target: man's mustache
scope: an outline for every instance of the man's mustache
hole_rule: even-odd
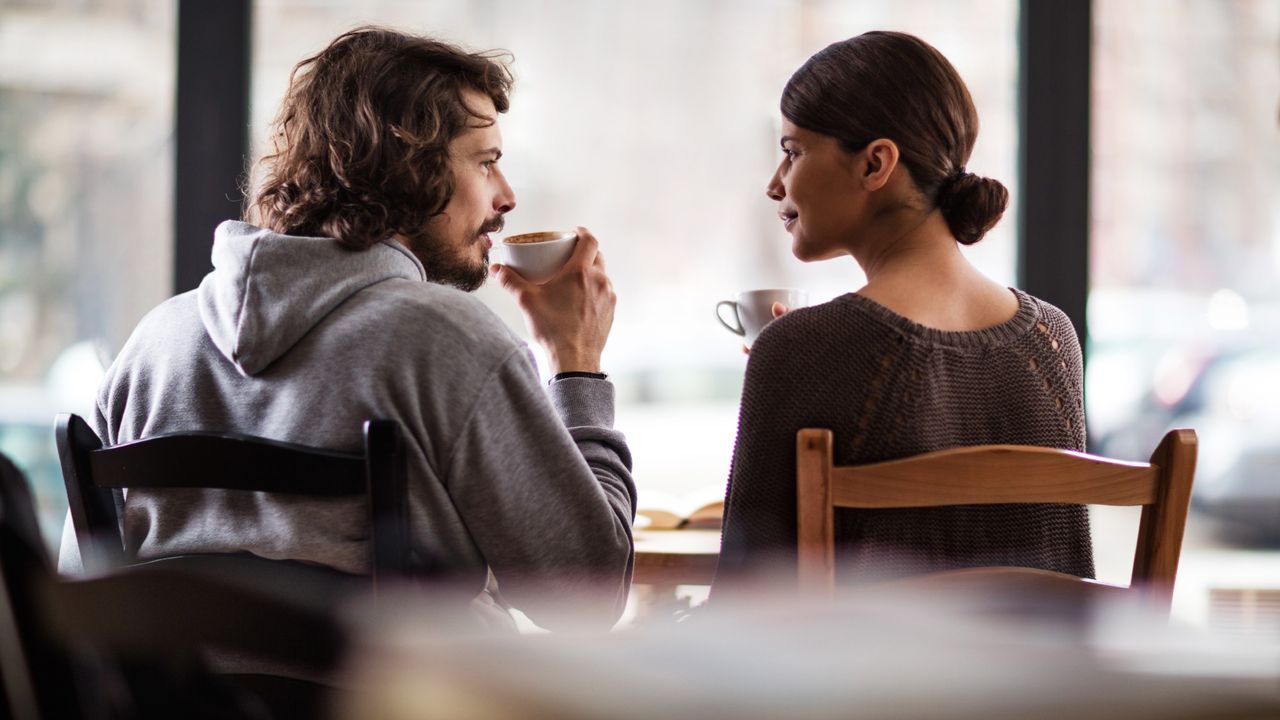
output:
[[[504,216],[500,215],[485,223],[481,228],[478,234],[496,233],[501,231],[505,226],[505,221]]]

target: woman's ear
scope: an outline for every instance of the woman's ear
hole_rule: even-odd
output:
[[[873,141],[866,146],[863,151],[866,157],[866,164],[861,180],[865,189],[872,191],[878,190],[888,182],[898,163],[899,157],[899,150],[896,144],[891,140],[882,138]]]

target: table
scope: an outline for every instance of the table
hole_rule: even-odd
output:
[[[634,583],[669,588],[679,585],[710,585],[715,571],[720,545],[720,530],[650,530],[640,529],[633,532],[635,547],[635,562]]]
[[[461,628],[442,632],[438,617],[411,606],[396,614],[384,612],[363,625],[341,686],[350,689],[331,716],[379,720],[475,720],[527,718],[642,720],[695,717],[771,720],[782,717],[810,720],[989,720],[993,718],[1035,718],[1039,720],[1276,720],[1280,712],[1280,646],[1177,627],[1164,614],[1129,607],[1118,617],[1105,610],[1064,621],[1044,615],[1003,612],[1003,604],[975,606],[960,596],[900,587],[898,592],[814,604],[795,597],[750,605],[726,605],[686,623],[649,625],[615,633],[483,634]],[[688,546],[700,540],[679,536],[654,541]]]

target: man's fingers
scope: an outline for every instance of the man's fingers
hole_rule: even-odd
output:
[[[516,292],[524,290],[529,283],[515,271],[507,266],[495,264],[490,267],[491,273],[495,276],[501,286],[505,289],[512,292]]]
[[[599,248],[597,239],[584,227],[578,226],[576,230],[578,238],[574,252],[567,264],[576,264],[582,267],[591,266],[595,261]]]
[[[775,319],[780,317],[790,311],[790,308],[779,302],[774,302],[771,307],[772,314]]]

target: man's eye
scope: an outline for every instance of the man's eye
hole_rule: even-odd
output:
[[[783,148],[783,152],[787,159],[793,161],[799,154],[798,152],[787,148]]]

